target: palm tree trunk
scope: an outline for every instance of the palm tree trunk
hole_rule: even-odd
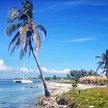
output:
[[[33,49],[32,50],[33,57],[34,57],[38,68],[41,76],[44,88],[45,94],[46,97],[50,97],[50,93],[46,85],[45,80],[43,76],[42,71],[39,64],[37,57]]]

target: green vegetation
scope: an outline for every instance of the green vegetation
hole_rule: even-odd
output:
[[[53,79],[56,80],[57,78],[56,74],[55,76],[54,74]]]
[[[72,82],[73,86],[75,83],[76,86],[78,82],[79,84],[79,80],[81,77],[90,76],[98,76],[98,74],[93,70],[88,70],[83,69],[79,70],[72,70],[67,74],[67,78],[75,82],[74,83],[74,84]]]
[[[91,69],[91,70],[80,69],[82,70],[71,70],[67,76],[67,77],[74,78],[78,78],[88,76],[97,76],[99,74],[95,73],[97,72]]]
[[[69,108],[89,108],[89,106],[95,106],[92,108],[107,108],[108,104],[108,88],[106,87],[102,88],[93,88],[79,91],[77,90],[70,90],[69,92],[62,95],[62,99],[63,97],[67,102],[69,106]]]
[[[97,71],[100,69],[101,69],[103,74],[104,72],[107,78],[107,87],[108,85],[108,50],[105,50],[107,51],[100,56],[97,56],[95,57],[99,59]]]

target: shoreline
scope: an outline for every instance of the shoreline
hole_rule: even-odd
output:
[[[51,108],[49,107],[54,108],[68,108],[68,106],[64,105],[58,105],[57,101],[58,103],[58,98],[56,98],[60,96],[64,93],[65,93],[69,92],[72,88],[72,84],[63,83],[51,82],[47,82],[47,85],[49,90],[51,94],[51,97],[49,98],[45,98],[45,96],[43,96],[39,97],[39,100],[37,105],[38,105],[38,108]],[[98,86],[94,85],[82,84],[78,84],[77,89],[78,90],[82,90],[91,88],[100,87],[106,87],[104,86]],[[35,107],[36,108],[37,108],[37,106]]]
[[[48,88],[52,96],[58,95],[62,95],[62,94],[67,92],[72,88],[72,84],[61,83],[53,82],[49,82],[47,83],[48,87]]]
[[[45,82],[47,83],[47,87],[48,87],[50,94],[51,92],[51,97],[49,98],[50,97],[46,98],[45,96],[40,96],[38,99],[38,104],[37,102],[35,108],[60,108],[60,106],[63,108],[64,108],[64,105],[58,105],[57,102],[57,96],[63,95],[62,94],[67,92],[72,88],[72,84],[65,84],[67,83],[63,84],[65,83],[50,82]]]
[[[63,95],[61,94],[65,93],[69,91],[73,88],[72,85],[72,84],[63,83],[51,82],[47,82],[48,88],[51,94],[54,95]],[[76,88],[78,90],[82,90],[91,88],[100,87],[105,87],[107,86],[102,86],[90,84],[81,84],[79,82]]]

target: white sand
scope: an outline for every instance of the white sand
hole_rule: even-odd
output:
[[[78,88],[77,86],[78,89],[83,89],[81,90],[85,89],[98,87],[107,87],[104,85],[102,86],[96,85],[89,84],[91,85],[87,84],[78,84]]]
[[[61,83],[49,82],[47,84],[50,91],[52,95],[62,95],[60,94],[65,93],[68,92],[71,88],[72,90],[72,84]],[[100,87],[100,86],[91,85],[83,84],[78,84],[77,90],[78,89],[83,89],[81,90],[85,89],[97,87]],[[101,87],[105,87],[106,86],[101,86]]]
[[[53,95],[60,95],[60,94],[68,92],[72,87],[72,84],[58,83],[50,82],[49,84],[48,82],[48,87],[50,91]]]
[[[51,107],[56,108],[68,108],[68,106],[64,105],[60,106],[62,105],[58,105],[55,97],[57,96],[55,95],[62,95],[60,94],[68,92],[71,88],[72,90],[72,84],[61,83],[47,82],[48,88],[49,89],[52,96],[53,97],[48,98],[44,98],[42,106],[43,104],[44,108],[53,108]],[[90,88],[97,87],[99,86],[88,85],[82,84],[78,84],[77,90],[78,89],[85,89]]]
[[[78,87],[76,88],[81,89],[85,89],[97,87],[99,86],[92,85],[82,84],[78,84]]]

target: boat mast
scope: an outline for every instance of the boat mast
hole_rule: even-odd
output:
[[[24,57],[23,69],[24,67],[25,69],[25,61],[26,57]],[[24,70],[23,73],[23,79],[25,79],[24,76]]]

